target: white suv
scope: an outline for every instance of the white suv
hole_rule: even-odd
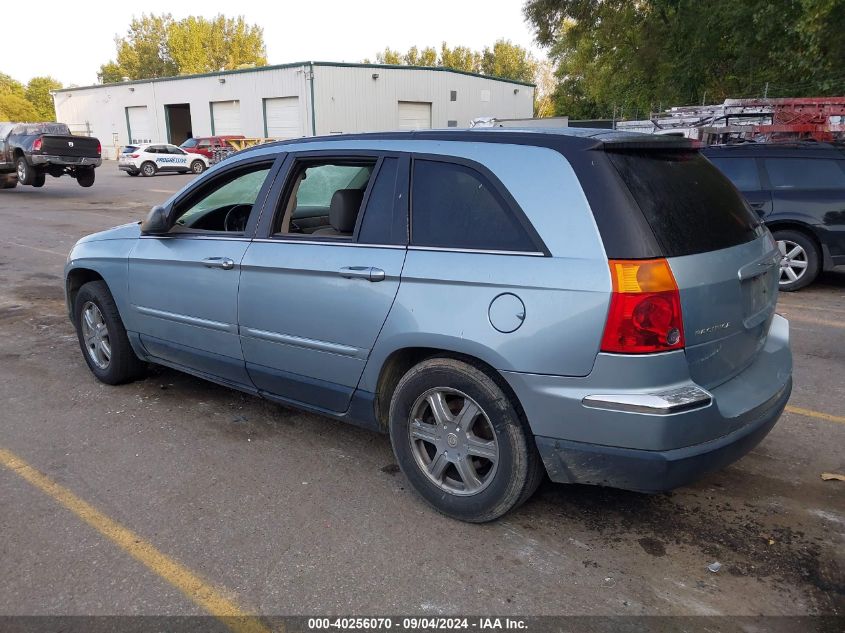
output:
[[[209,160],[204,156],[197,154],[190,154],[173,144],[141,144],[124,146],[118,164],[119,169],[126,172],[131,176],[143,175],[150,176],[156,175],[160,171],[164,171],[199,174],[209,167]]]

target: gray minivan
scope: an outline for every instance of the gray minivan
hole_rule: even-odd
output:
[[[66,300],[86,362],[96,377],[112,385],[140,377],[147,362],[171,367],[236,389],[388,433],[400,468],[422,497],[447,516],[478,522],[494,519],[529,498],[546,474],[555,482],[596,484],[652,493],[681,486],[746,454],[770,431],[784,409],[792,388],[788,322],[775,314],[780,257],[773,238],[731,183],[686,140],[594,130],[533,131],[479,129],[350,135],[272,143],[240,152],[191,182],[144,220],[85,237],[72,248],[66,267]]]

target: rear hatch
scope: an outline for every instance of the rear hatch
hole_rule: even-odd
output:
[[[707,388],[712,388],[732,378],[751,364],[764,344],[777,302],[779,254],[771,235],[732,184],[696,150],[688,146],[664,147],[624,143],[621,148],[606,144],[607,154],[651,229],[662,255],[667,258],[680,291],[686,354],[692,380]]]
[[[41,137],[42,141],[41,154],[54,155],[68,157],[77,157],[96,158],[100,156],[100,144],[98,139],[89,137],[68,135],[50,135],[46,134]]]

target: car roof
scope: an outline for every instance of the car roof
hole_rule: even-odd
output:
[[[237,153],[244,154],[270,148],[291,149],[300,146],[305,150],[310,143],[328,143],[348,141],[406,141],[411,142],[420,141],[485,142],[549,147],[560,151],[594,149],[611,146],[634,148],[641,147],[694,149],[697,145],[688,139],[671,136],[661,136],[596,128],[469,128],[465,129],[443,129],[396,132],[376,132],[307,137],[256,145]]]

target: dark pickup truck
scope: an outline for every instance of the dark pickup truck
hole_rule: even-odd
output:
[[[101,164],[101,144],[96,138],[72,135],[66,124],[52,123],[0,123],[0,188],[14,188],[18,183],[38,187],[44,186],[47,174],[57,178],[66,173],[75,178],[82,187],[91,187],[95,180],[95,168]]]

